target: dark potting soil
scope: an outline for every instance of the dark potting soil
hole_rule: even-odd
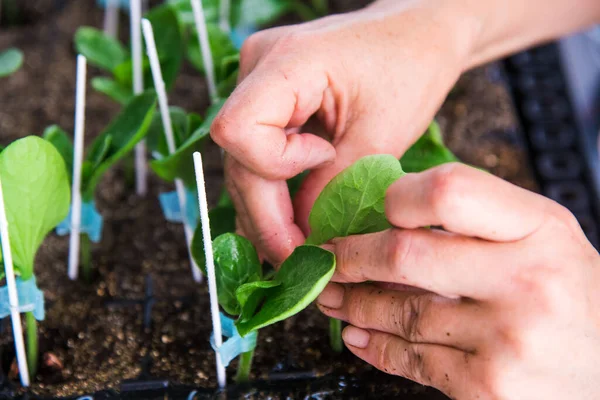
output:
[[[211,327],[206,285],[197,285],[192,281],[182,226],[165,222],[157,197],[159,192],[173,190],[173,186],[151,176],[149,196],[140,199],[133,193],[122,166],[107,173],[97,193],[97,204],[105,219],[102,243],[94,245],[93,258],[97,276],[92,284],[69,281],[66,274],[68,239],[51,234],[40,249],[36,261],[36,276],[46,298],[46,319],[39,324],[41,365],[31,390],[34,394],[46,396],[67,396],[120,388],[123,381],[145,375],[192,387],[210,388],[215,386],[214,355],[208,343]],[[369,398],[388,398],[402,395],[406,398],[423,399],[444,398],[438,392],[377,371],[346,351],[340,355],[333,354],[328,345],[328,320],[312,306],[297,316],[260,331],[253,372],[255,379],[269,380],[272,385],[258,384],[231,390],[231,398]],[[29,134],[41,134],[46,126],[57,123],[68,131],[73,129],[75,54],[72,48],[72,37],[80,25],[102,26],[102,13],[90,1],[67,2],[65,8],[53,14],[49,13],[34,25],[12,28],[0,32],[0,49],[15,45],[25,52],[25,66],[13,76],[0,81],[0,143],[5,144]],[[487,67],[465,74],[441,110],[439,117],[448,144],[464,162],[485,168],[497,175],[528,189],[535,188],[506,88],[492,80]],[[201,113],[208,105],[204,81],[197,73],[186,67],[170,97],[171,103]],[[101,131],[119,108],[109,100],[88,88],[86,136],[89,140]],[[221,189],[222,171],[218,149],[211,145],[206,156],[209,201],[214,204]],[[0,341],[2,353],[0,367],[17,383],[10,320],[6,319]],[[154,301],[149,329],[144,327],[140,300],[145,296],[147,276],[152,280]],[[343,0],[333,3],[332,10],[341,12]],[[276,379],[300,377],[295,383]],[[350,2],[354,7],[364,2]],[[235,371],[235,362],[228,371]]]

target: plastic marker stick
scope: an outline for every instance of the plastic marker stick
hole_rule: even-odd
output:
[[[201,0],[191,0],[196,28],[199,40],[200,48],[203,60],[204,68],[206,73],[209,92],[212,102],[216,98],[218,94],[217,92],[214,69],[214,64],[210,47],[204,12],[202,6]]]
[[[16,350],[18,366],[22,385],[27,388],[30,384],[29,375],[21,322],[21,318],[19,310],[18,297],[14,272],[8,227],[1,182],[0,183],[0,233],[6,280],[8,291],[11,314],[11,319]]]
[[[106,5],[104,19],[104,33],[109,36],[114,38],[117,37],[118,33],[119,6],[118,1],[120,0],[107,0]]]
[[[81,175],[83,152],[84,136],[85,114],[86,90],[87,61],[84,56],[78,54],[77,61],[76,106],[75,115],[74,150],[72,190],[71,219],[71,226],[68,267],[68,275],[71,280],[77,279],[78,275],[79,259],[80,237],[81,215]]]
[[[210,301],[211,314],[215,344],[218,349],[222,346],[222,330],[219,309],[216,282],[214,260],[210,229],[205,182],[203,168],[202,158],[200,152],[195,152],[193,155],[200,213],[206,263]],[[226,372],[219,354],[215,351],[218,382],[220,388],[226,387]]]
[[[131,44],[133,72],[133,85],[134,95],[140,95],[144,90],[142,63],[141,21],[142,9],[142,5],[141,0],[130,0],[130,16],[131,38]],[[147,194],[147,172],[146,145],[144,139],[135,146],[136,191],[138,195],[143,196]]]
[[[231,0],[220,0],[219,5],[220,3],[220,19],[219,24],[220,28],[223,32],[230,33],[231,29],[230,24],[231,4]]]
[[[161,117],[168,147],[170,155],[175,153],[176,149],[171,120],[168,105],[167,96],[156,47],[151,23],[147,20],[143,18],[142,23],[143,32],[147,47],[147,51],[149,58],[155,87],[158,95],[158,99]],[[202,282],[202,275],[191,254],[191,244],[193,233],[190,227],[185,222],[183,223],[193,276],[196,282]],[[181,179],[176,179],[175,184],[181,212],[186,211],[186,199],[184,186]]]

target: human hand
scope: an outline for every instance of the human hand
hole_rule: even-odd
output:
[[[319,307],[326,315],[351,323],[343,332],[343,338],[350,351],[381,370],[435,387],[454,399],[600,399],[598,356],[600,349],[600,262],[598,254],[585,237],[576,220],[565,208],[550,200],[512,185],[484,172],[459,164],[450,164],[421,173],[405,175],[391,186],[386,196],[386,214],[393,228],[379,233],[336,239],[331,248],[337,257],[336,283],[331,283],[318,299]],[[419,228],[424,226],[443,226],[444,230]],[[398,290],[398,285],[408,285],[410,289]]]
[[[227,186],[238,212],[238,227],[275,265],[286,258],[308,233],[308,215],[317,196],[332,177],[364,155],[382,153],[400,156],[426,129],[443,99],[461,72],[475,27],[458,4],[463,1],[444,2],[427,0],[383,0],[360,12],[329,17],[306,24],[271,29],[257,33],[246,41],[241,52],[240,83],[215,120],[211,132],[212,137],[227,153],[225,165]],[[309,169],[311,170],[295,199],[293,207],[285,180]],[[319,137],[316,130],[302,128],[315,113],[327,139]]]

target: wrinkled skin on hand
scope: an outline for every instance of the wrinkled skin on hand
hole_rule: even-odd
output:
[[[386,199],[386,214],[394,228],[379,233],[338,239],[328,246],[337,256],[337,268],[334,280],[319,297],[319,308],[327,315],[350,323],[343,333],[344,342],[354,354],[384,371],[435,387],[455,399],[600,399],[600,370],[597,359],[600,349],[600,262],[597,252],[587,240],[573,215],[555,202],[512,185],[488,174],[463,165],[451,164],[420,173],[405,175],[389,188]],[[422,229],[421,226],[441,226],[445,229]]]
[[[309,231],[308,216],[316,197],[332,177],[364,155],[386,153],[399,157],[426,129],[444,98],[462,70],[462,60],[468,49],[467,29],[455,29],[457,14],[435,2],[387,1],[357,12],[332,16],[309,23],[266,30],[251,36],[241,49],[241,65],[239,85],[216,118],[211,130],[212,139],[226,150],[226,183],[237,210],[239,230],[251,240],[270,261],[276,264],[285,259],[295,247],[303,243]],[[292,203],[285,180],[308,169],[312,170]]]

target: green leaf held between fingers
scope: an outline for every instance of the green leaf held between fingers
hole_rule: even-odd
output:
[[[210,128],[214,119],[225,101],[221,100],[214,104],[208,109],[206,118],[202,123],[174,153],[157,160],[153,160],[150,165],[154,172],[160,177],[168,181],[172,181],[177,178],[181,178],[186,186],[191,187],[195,186],[195,180],[192,154],[196,151],[201,151],[208,140],[210,136]]]
[[[99,30],[91,27],[80,27],[75,34],[75,47],[78,53],[84,55],[90,64],[108,71],[112,72],[116,66],[125,61],[129,57],[127,49],[116,39],[110,37]]]
[[[30,279],[33,274],[34,257],[46,234],[65,218],[68,214],[70,202],[70,192],[69,181],[63,159],[54,146],[39,137],[30,136],[13,142],[0,155],[0,178],[2,183],[6,215],[8,220],[12,254],[15,266],[18,272],[24,280]]]
[[[436,121],[433,121],[426,132],[405,153],[400,160],[404,171],[408,173],[421,172],[426,170],[446,163],[459,161],[457,157],[444,145],[440,128]]]
[[[14,48],[10,48],[1,52],[0,53],[0,78],[8,76],[12,74],[18,70],[22,66],[23,62],[23,53],[18,49]]]
[[[335,258],[334,254],[319,247],[303,245],[295,249],[291,256],[286,259],[273,279],[279,285],[266,289],[260,289],[264,294],[265,299],[259,311],[253,316],[242,315],[236,324],[239,333],[243,336],[251,332],[293,316],[305,308],[316,299],[330,280],[335,270]]]
[[[90,201],[93,197],[94,191],[104,172],[135,147],[138,142],[144,138],[152,120],[156,104],[156,95],[154,91],[146,91],[131,100],[111,123],[94,141],[91,145],[82,166],[82,183],[81,190],[84,201]]]
[[[334,238],[358,234],[372,233],[386,229],[390,226],[385,215],[384,202],[387,189],[392,183],[405,174],[398,160],[390,155],[373,155],[362,158],[333,178],[317,198],[309,216],[311,232],[305,243],[320,245]]]
[[[211,238],[213,240],[217,237],[226,233],[234,233],[236,229],[236,221],[235,223],[236,214],[235,209],[231,206],[219,206],[209,211],[209,215]],[[199,222],[193,236],[191,248],[192,255],[197,265],[198,265],[205,270],[206,262],[204,251],[204,246],[202,228],[202,223]]]
[[[54,146],[63,159],[69,180],[70,183],[72,180],[72,176],[74,152],[73,144],[67,133],[57,125],[53,125],[46,128],[43,134],[43,138]]]
[[[236,234],[228,233],[218,237],[214,240],[213,245],[217,291],[219,303],[228,314],[233,315],[239,315],[241,308],[236,295],[237,289],[242,285],[250,282],[259,281],[262,277],[262,268],[256,250],[250,241]]]

